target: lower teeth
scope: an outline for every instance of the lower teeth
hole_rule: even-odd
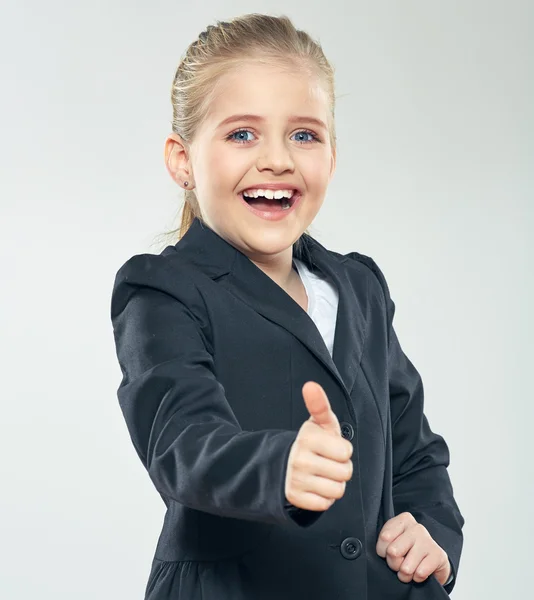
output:
[[[283,199],[281,203],[281,206],[282,210],[286,210],[290,208],[291,206],[288,199]],[[243,200],[244,198],[246,202],[247,197],[243,195]]]

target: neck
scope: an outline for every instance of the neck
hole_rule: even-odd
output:
[[[276,283],[285,290],[289,289],[294,282],[296,273],[293,265],[292,246],[285,251],[275,256],[265,257],[266,256],[259,257],[249,256],[250,260]]]

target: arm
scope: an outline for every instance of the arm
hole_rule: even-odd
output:
[[[451,565],[451,576],[444,586],[447,593],[451,592],[455,584],[463,543],[462,529],[464,521],[453,495],[453,490],[447,470],[450,460],[449,449],[443,438],[432,431],[424,412],[424,393],[422,380],[419,373],[403,351],[393,326],[395,304],[391,298],[385,277],[371,257],[365,257],[365,263],[371,268],[381,284],[384,293],[388,326],[388,372],[393,444],[393,500],[396,515],[406,511],[412,513],[416,520],[425,526],[434,540],[447,552]]]
[[[146,254],[134,256],[121,267],[116,276],[112,294],[111,313],[117,355],[123,376],[117,395],[133,444],[155,487],[162,495],[190,507],[220,516],[298,526],[307,526],[319,518],[322,512],[299,510],[295,517],[285,509],[285,477],[289,452],[298,432],[286,430],[243,431],[226,399],[224,389],[214,375],[214,364],[206,334],[209,328],[206,323],[203,301],[193,281],[176,270],[166,270],[165,257]]]
[[[453,495],[453,490],[447,470],[450,462],[450,454],[447,444],[441,436],[433,432],[424,413],[424,393],[422,379],[414,366],[402,350],[395,331],[392,326],[389,353],[389,381],[393,444],[393,497],[396,515],[406,511],[411,512],[417,521],[425,526],[434,540],[447,552],[451,566],[451,577],[444,587],[448,593],[453,589],[463,544],[462,528],[464,521]],[[393,312],[395,306],[391,300]]]

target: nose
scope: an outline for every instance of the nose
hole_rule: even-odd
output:
[[[290,149],[284,141],[274,140],[263,142],[257,164],[258,171],[269,169],[276,173],[294,169],[294,163],[291,151]]]

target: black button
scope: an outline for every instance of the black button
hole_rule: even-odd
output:
[[[348,440],[352,440],[354,435],[354,430],[351,424],[346,422],[343,422],[340,424],[342,437]]]
[[[350,537],[342,541],[340,548],[340,551],[344,558],[349,560],[353,560],[359,557],[362,551],[362,543],[358,538]]]

